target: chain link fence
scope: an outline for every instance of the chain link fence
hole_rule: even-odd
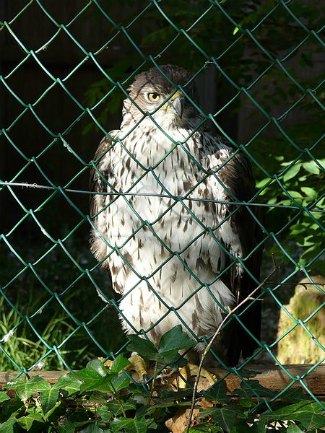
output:
[[[39,0],[1,2],[0,44],[1,54],[0,113],[1,138],[0,159],[0,213],[2,225],[0,239],[0,369],[26,373],[34,369],[77,369],[95,356],[113,357],[125,348],[125,338],[118,319],[119,303],[108,276],[89,252],[89,234],[94,221],[89,215],[89,197],[95,193],[88,188],[89,171],[94,165],[93,156],[101,137],[120,125],[122,101],[127,97],[127,89],[140,71],[168,63],[180,65],[192,72],[191,81],[196,81],[199,101],[195,108],[222,138],[249,158],[257,179],[257,193],[249,204],[251,208],[263,208],[267,216],[257,221],[263,230],[264,257],[261,281],[270,274],[274,261],[279,270],[262,285],[260,297],[263,301],[262,338],[254,355],[243,362],[238,371],[253,359],[278,363],[291,380],[288,388],[299,381],[305,389],[304,377],[291,377],[284,364],[292,362],[310,363],[307,375],[324,361],[323,319],[324,289],[323,271],[324,175],[321,151],[322,133],[321,113],[324,96],[322,73],[321,7],[307,1],[238,1],[194,1],[189,4],[183,1],[113,2],[94,0],[86,1],[76,0],[62,4]],[[280,353],[280,346],[298,332],[304,347],[301,359],[287,356],[297,348],[294,338]],[[287,303],[298,294],[305,300],[295,309]],[[303,278],[303,288],[310,298],[293,288]],[[240,321],[240,314],[231,319]]]

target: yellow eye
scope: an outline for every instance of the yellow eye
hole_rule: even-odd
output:
[[[152,92],[147,94],[147,97],[150,102],[158,102],[160,100],[161,96],[160,94],[155,92]]]

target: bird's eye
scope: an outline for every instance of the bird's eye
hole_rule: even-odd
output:
[[[150,102],[158,102],[160,100],[161,96],[159,93],[156,92],[152,92],[147,94],[147,97]]]

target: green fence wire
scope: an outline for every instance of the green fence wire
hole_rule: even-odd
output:
[[[310,360],[307,375],[323,361],[324,342],[312,326],[324,303],[324,287],[317,275],[321,274],[324,252],[322,236],[324,217],[324,162],[321,158],[322,128],[321,118],[324,96],[320,56],[324,45],[321,36],[320,9],[311,2],[286,1],[234,2],[225,0],[194,1],[189,9],[187,2],[158,1],[114,2],[94,0],[73,2],[68,6],[37,0],[2,3],[0,7],[1,95],[0,203],[1,207],[0,264],[0,370],[17,370],[21,375],[37,368],[78,368],[94,356],[113,357],[126,346],[117,316],[119,305],[107,275],[89,252],[89,233],[94,224],[88,209],[88,198],[95,193],[88,188],[89,171],[98,163],[93,156],[100,138],[119,125],[122,100],[129,97],[127,90],[138,72],[154,67],[163,74],[160,64],[175,63],[191,71],[191,82],[200,81],[201,104],[186,96],[202,117],[202,124],[209,122],[224,139],[247,156],[252,164],[258,181],[257,193],[249,203],[234,201],[239,207],[244,205],[250,213],[257,207],[267,210],[267,220],[255,219],[264,232],[259,246],[264,246],[263,276],[267,276],[272,266],[272,255],[279,266],[279,272],[263,284],[261,297],[264,301],[263,320],[263,338],[254,354],[234,370],[242,380],[241,370],[252,360],[259,359],[279,364],[291,381],[288,388],[299,382],[312,396],[302,377],[292,377],[278,355],[277,347],[299,329],[303,330],[317,348],[318,358]],[[312,311],[300,316],[289,310],[287,303],[295,285],[304,276],[307,292],[314,288],[319,300]],[[279,310],[290,319],[287,328],[278,333],[274,326]],[[163,196],[188,208],[189,197],[174,197],[167,192]],[[178,146],[186,147],[172,140],[170,153]],[[141,220],[156,237],[153,225]],[[215,105],[204,110],[211,99]],[[240,313],[232,318],[240,322]],[[122,192],[126,199],[131,193]]]

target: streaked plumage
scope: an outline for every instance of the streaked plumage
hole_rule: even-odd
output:
[[[95,155],[96,167],[92,172],[92,187],[97,192],[118,193],[118,195],[95,195],[92,201],[91,215],[94,221],[91,249],[95,255],[111,273],[114,290],[122,295],[120,302],[122,324],[127,333],[133,333],[143,329],[153,341],[158,341],[163,334],[177,324],[186,324],[198,336],[213,334],[223,317],[222,307],[229,309],[251,292],[255,284],[236,259],[242,259],[253,276],[259,277],[260,258],[257,253],[245,259],[257,244],[258,231],[254,220],[244,207],[239,208],[230,201],[247,201],[253,196],[255,187],[250,165],[246,158],[207,130],[201,123],[202,119],[177,86],[181,86],[189,93],[189,74],[180,67],[168,65],[160,68],[169,80],[154,68],[137,76],[129,90],[131,98],[124,101],[123,118],[120,129],[112,131],[102,141]],[[235,363],[242,349],[245,357],[256,345],[241,327],[229,333],[228,362]],[[256,304],[251,306],[243,321],[255,335],[259,336],[260,310]],[[220,272],[228,267],[228,271],[219,277]]]

